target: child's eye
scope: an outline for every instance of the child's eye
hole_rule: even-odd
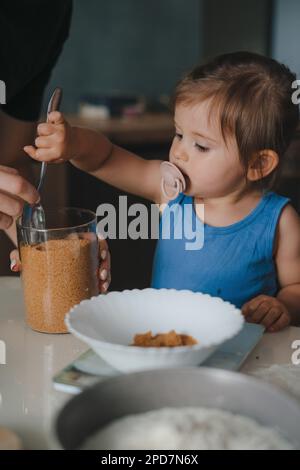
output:
[[[195,147],[198,149],[200,150],[198,151],[205,152],[210,151],[208,150],[210,149],[199,144],[195,143]]]
[[[175,136],[176,138],[180,140],[182,139],[182,134],[181,134],[177,132],[176,131]]]

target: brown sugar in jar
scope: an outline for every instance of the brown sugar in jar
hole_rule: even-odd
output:
[[[64,321],[65,315],[71,308],[82,300],[87,299],[99,293],[98,282],[98,270],[99,260],[97,240],[93,240],[82,238],[72,238],[68,239],[54,239],[35,245],[20,244],[20,253],[22,265],[22,276],[26,313],[27,324],[34,330],[47,333],[66,333],[67,331]]]

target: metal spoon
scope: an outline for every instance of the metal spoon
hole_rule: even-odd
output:
[[[31,205],[25,203],[22,216],[22,225],[39,229],[45,229],[45,214],[42,205],[39,203]],[[49,101],[47,111],[47,123],[48,121],[48,117],[51,112],[58,110],[61,102],[62,94],[62,89],[57,87],[54,91]],[[37,188],[38,193],[42,188],[47,168],[47,163],[42,161],[39,182]],[[30,243],[31,239],[26,242]]]

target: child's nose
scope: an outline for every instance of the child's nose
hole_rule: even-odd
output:
[[[188,161],[188,155],[186,151],[183,147],[184,146],[180,146],[176,148],[173,155],[174,155],[175,160],[182,161]]]

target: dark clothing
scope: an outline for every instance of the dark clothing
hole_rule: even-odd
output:
[[[68,36],[72,11],[72,0],[0,0],[0,79],[6,83],[6,105],[2,105],[1,109],[6,113],[18,119],[28,121],[36,121],[39,116],[44,90],[49,80],[53,68],[62,50],[64,43]]]

